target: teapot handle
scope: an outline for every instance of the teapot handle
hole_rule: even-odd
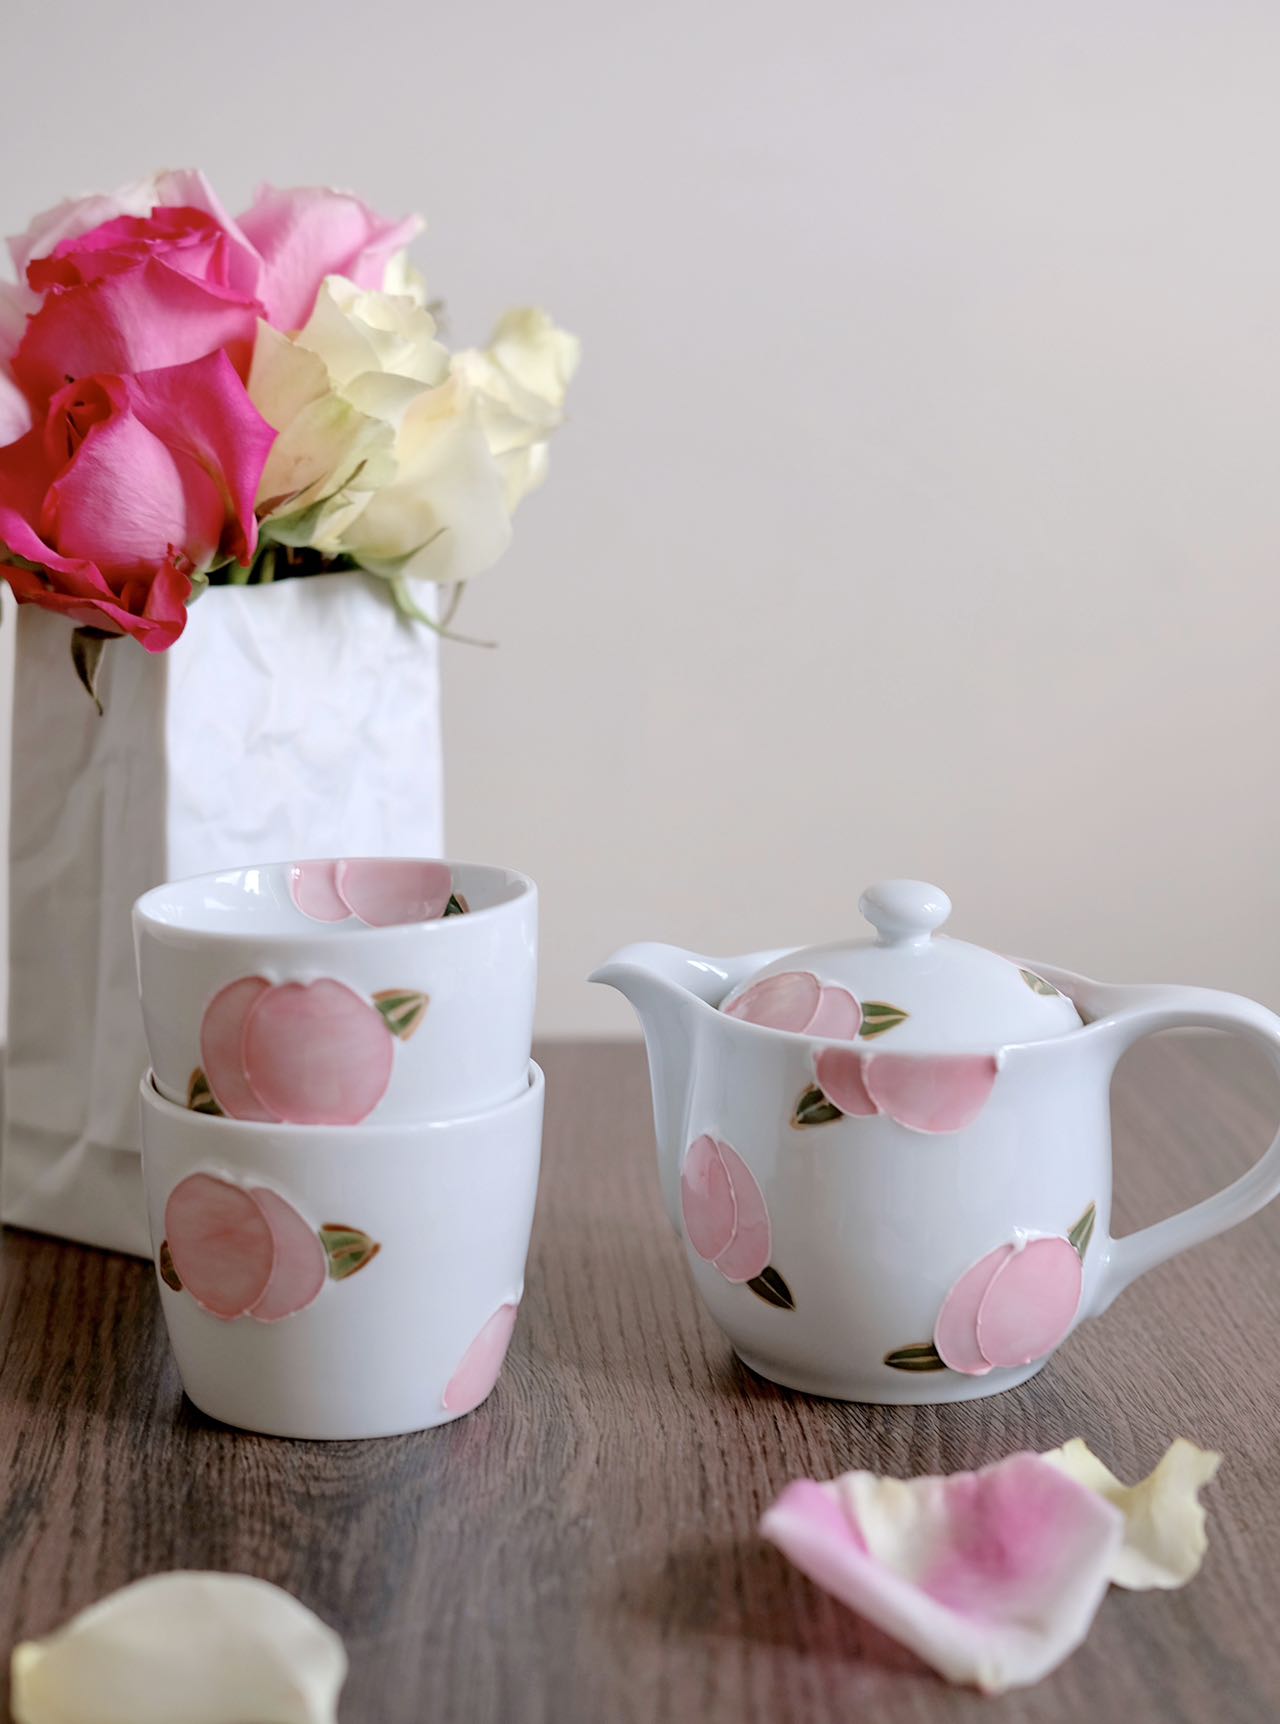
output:
[[[1235,1182],[1191,1207],[1111,1242],[1091,1314],[1098,1315],[1138,1277],[1170,1258],[1245,1221],[1280,1194],[1280,1137],[1279,1133],[1261,1158]],[[1242,1033],[1267,1048],[1280,1075],[1280,1017],[1258,1003],[1230,993],[1187,987],[1107,987],[1106,1007],[1112,1020],[1114,1063],[1132,1045],[1149,1034],[1177,1028],[1197,1027]]]

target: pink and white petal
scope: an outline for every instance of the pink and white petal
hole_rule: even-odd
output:
[[[275,1249],[275,1255],[269,1280],[258,1300],[249,1308],[248,1316],[262,1322],[274,1322],[301,1311],[315,1301],[325,1284],[328,1272],[328,1258],[318,1233],[284,1198],[270,1188],[257,1187],[249,1193],[260,1209],[270,1229]]]
[[[860,1003],[849,991],[837,986],[822,986],[818,1007],[806,1030],[808,1035],[836,1040],[852,1040],[859,1034],[862,1018]]]
[[[962,1055],[920,1056],[905,1054],[878,1054],[868,1057],[865,1069],[866,1089],[878,1109],[904,1127],[926,1133],[947,1133],[962,1130],[977,1118],[989,1098],[999,1069],[995,1055]]]
[[[1020,1249],[1014,1249],[997,1268],[977,1309],[976,1336],[980,1352],[993,1366],[1010,1367],[1028,1364],[1049,1354],[1068,1335],[1080,1304],[1084,1270],[1079,1254],[1066,1238],[1048,1237],[1033,1239]]]
[[[880,1111],[867,1087],[864,1076],[868,1057],[852,1049],[829,1048],[818,1052],[815,1062],[817,1083],[828,1100],[844,1114],[853,1117],[869,1117]]]
[[[444,1391],[443,1404],[447,1410],[461,1414],[470,1412],[485,1400],[496,1384],[504,1362],[517,1318],[518,1306],[514,1303],[505,1303],[491,1316],[471,1343]]]
[[[186,1290],[201,1308],[220,1319],[231,1320],[247,1313],[264,1293],[271,1279],[275,1254],[274,1236],[263,1212],[245,1188],[208,1174],[198,1173],[185,1178],[170,1192],[165,1209],[165,1235],[175,1269]]]
[[[818,979],[810,973],[801,971],[776,974],[753,984],[723,1008],[726,1015],[762,1026],[799,1033],[805,1032],[819,1007],[822,989]]]
[[[737,1223],[737,1212],[730,1177],[716,1140],[705,1134],[695,1140],[688,1149],[681,1175],[681,1205],[686,1234],[695,1252],[706,1261],[713,1261],[732,1243]]]
[[[735,1230],[730,1243],[715,1257],[715,1266],[726,1279],[735,1283],[745,1283],[755,1278],[769,1265],[772,1249],[771,1224],[764,1196],[751,1170],[736,1151],[728,1143],[718,1142],[718,1148],[732,1188],[736,1214]]]
[[[439,919],[444,914],[452,889],[452,874],[447,864],[438,861],[405,859],[355,858],[337,863],[336,889],[349,910],[367,925],[375,927],[396,926]]]
[[[898,1481],[857,1472],[826,1486],[803,1480],[788,1487],[762,1520],[761,1532],[820,1585],[905,1645],[949,1679],[994,1692],[1039,1681],[1083,1641],[1103,1596],[1124,1523],[1117,1510],[1034,1455],[1018,1454],[981,1473]]]
[[[242,1046],[244,1075],[253,1094],[279,1120],[300,1124],[358,1124],[370,1114],[384,1096],[392,1073],[394,1041],[379,1011],[342,983],[328,977],[308,983],[286,983],[271,987],[255,1001],[245,1021]]]
[[[957,1279],[948,1293],[939,1312],[934,1332],[934,1346],[946,1365],[957,1372],[975,1376],[987,1374],[993,1366],[978,1347],[977,1332],[978,1311],[995,1275],[1015,1249],[1011,1244],[1004,1244],[987,1254]]]
[[[338,893],[336,881],[337,863],[316,861],[292,865],[289,871],[289,889],[292,900],[299,911],[313,920],[332,923],[350,919],[352,912]]]
[[[243,1068],[243,1043],[244,1027],[250,1011],[271,984],[264,977],[252,976],[239,979],[227,985],[216,994],[205,1009],[200,1036],[201,1063],[214,1097],[225,1114],[231,1118],[274,1123],[280,1117],[266,1108],[249,1086]]]

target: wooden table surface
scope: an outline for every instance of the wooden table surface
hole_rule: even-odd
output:
[[[340,1628],[352,1656],[343,1724],[941,1724],[990,1717],[1047,1724],[1266,1724],[1280,1708],[1280,1207],[1149,1276],[1021,1390],[963,1406],[881,1409],[812,1400],[752,1378],[702,1312],[658,1200],[643,1057],[638,1045],[549,1045],[544,1182],[521,1321],[499,1390],[477,1414],[432,1433],[365,1444],[300,1444],[231,1433],[186,1404],[166,1346],[150,1264],[21,1234],[5,1235],[0,1286],[0,1654],[126,1581],[173,1566],[242,1570],[283,1584]],[[1128,1478],[1143,1474],[1178,1433],[1225,1453],[1220,1479],[1209,1489],[1210,1549],[1199,1578],[1178,1594],[1110,1594],[1084,1647],[1041,1685],[994,1702],[950,1687],[795,1573],[755,1532],[759,1513],[790,1478],[867,1467],[906,1475],[982,1465],[1019,1448],[1046,1448],[1078,1433]],[[1265,1142],[1280,1099],[1260,1059],[1234,1041],[1184,1036],[1149,1042],[1129,1056],[1117,1082],[1118,1219],[1127,1228],[1203,1195],[1241,1169]]]

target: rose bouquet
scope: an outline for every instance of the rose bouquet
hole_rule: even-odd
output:
[[[72,656],[89,688],[103,641],[124,634],[161,653],[183,633],[189,603],[211,583],[245,583],[358,569],[382,578],[402,611],[434,625],[415,583],[458,585],[494,563],[508,544],[514,507],[546,474],[548,436],[559,423],[579,344],[539,310],[515,310],[502,319],[487,349],[449,353],[404,249],[422,222],[383,220],[352,195],[323,189],[260,190],[250,210],[233,220],[201,173],[187,169],[57,206],[9,244],[20,281],[0,284],[0,571],[20,601],[66,615],[75,626]]]

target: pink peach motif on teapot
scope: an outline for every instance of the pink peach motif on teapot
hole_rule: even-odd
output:
[[[452,873],[447,863],[429,860],[382,858],[354,858],[342,860],[295,863],[289,869],[290,893],[296,907],[312,920],[334,924],[354,918],[373,928],[400,926],[466,913],[469,908],[464,898],[453,890]]]
[[[752,1172],[731,1145],[705,1133],[689,1145],[681,1175],[681,1203],[686,1235],[697,1256],[712,1264],[730,1283],[744,1284],[766,1302],[781,1308],[794,1309],[794,1300],[784,1279],[771,1265],[772,1229],[764,1195]]]
[[[816,975],[806,971],[788,971],[769,976],[752,984],[722,1008],[727,1016],[766,1027],[843,1042],[878,1036],[906,1020],[907,1012],[883,1001],[860,1002],[847,988],[822,984]]]
[[[910,1130],[928,1134],[957,1133],[973,1123],[987,1103],[999,1073],[998,1054],[934,1055],[867,1053],[849,1048],[829,1048],[819,1051],[814,1062],[816,1082],[802,1091],[791,1122],[801,1127],[818,1125],[845,1117],[870,1117],[881,1115]]]
[[[428,1005],[427,996],[414,990],[387,989],[367,1001],[336,979],[273,984],[262,976],[248,976],[226,985],[208,1003],[201,1026],[201,1065],[191,1075],[187,1103],[193,1110],[270,1123],[352,1125],[366,1119],[384,1096],[392,1075],[395,1040],[407,1040],[420,1025]]]
[[[1070,1332],[1078,1313],[1083,1289],[1083,1264],[1096,1220],[1096,1205],[1091,1202],[1066,1235],[1044,1235],[1005,1242],[988,1252],[956,1280],[945,1297],[936,1321],[932,1341],[897,1349],[884,1357],[886,1366],[913,1371],[949,1369],[968,1376],[984,1376],[994,1368],[1016,1368],[1034,1363],[1050,1354]]]
[[[285,1197],[269,1187],[247,1187],[205,1172],[188,1176],[172,1189],[165,1207],[165,1237],[158,1251],[160,1277],[175,1293],[185,1290],[206,1313],[228,1322],[245,1316],[271,1324],[306,1309],[316,1300],[328,1280],[344,1280],[370,1262],[381,1248],[365,1232],[335,1222],[314,1229]]]

